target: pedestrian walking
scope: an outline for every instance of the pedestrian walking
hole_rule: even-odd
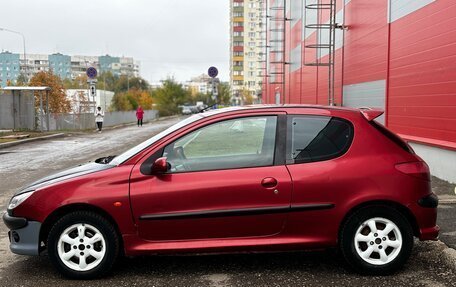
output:
[[[101,133],[104,117],[104,110],[103,112],[100,106],[98,106],[96,111],[95,114],[95,119],[97,126],[98,132]]]
[[[141,126],[142,126],[143,120],[144,111],[143,110],[141,106],[139,106],[136,112],[137,122],[138,127]]]

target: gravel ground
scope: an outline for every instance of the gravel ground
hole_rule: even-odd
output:
[[[0,286],[74,286],[82,284],[86,286],[309,286],[456,286],[456,275],[443,263],[439,248],[435,243],[416,242],[412,256],[402,271],[390,276],[380,277],[360,276],[346,269],[342,259],[335,251],[221,255],[157,256],[120,259],[109,276],[100,280],[87,281],[83,283],[64,279],[55,271],[46,255],[39,257],[16,256],[9,251],[6,227],[0,223]],[[92,160],[102,156],[115,154],[142,141],[178,120],[172,119],[145,125],[142,129],[135,126],[107,131],[100,134],[80,134],[61,139],[30,143],[0,150],[0,205],[4,209],[10,197],[18,187],[57,170]]]

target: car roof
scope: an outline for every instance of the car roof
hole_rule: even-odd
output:
[[[297,104],[255,104],[257,105],[235,106],[218,109],[204,111],[201,116],[205,117],[225,113],[236,111],[259,110],[259,109],[270,110],[282,109],[286,110],[291,109],[314,109],[331,110],[335,110],[344,112],[354,112],[359,113],[360,109],[346,107],[334,106],[315,105]]]

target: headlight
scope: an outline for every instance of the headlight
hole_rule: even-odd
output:
[[[13,197],[10,201],[9,206],[8,204],[8,209],[11,210],[15,208],[23,202],[28,198],[35,192],[33,191],[29,191],[24,193],[23,193]]]

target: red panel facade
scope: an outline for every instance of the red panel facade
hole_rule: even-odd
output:
[[[456,1],[436,1],[423,8],[409,15],[391,23],[390,50],[389,100],[388,104],[389,114],[389,127],[400,134],[422,138],[423,141],[436,140],[456,143],[456,31],[453,26],[456,19]]]
[[[453,24],[456,20],[456,2],[448,0],[435,1],[423,7],[395,19],[390,23],[389,1],[371,1],[351,0],[344,7],[344,1],[337,1],[337,10],[344,14],[344,25],[349,28],[343,32],[343,45],[338,45],[335,62],[335,104],[343,105],[343,86],[384,80],[386,84],[385,99],[386,116],[385,123],[389,128],[407,138],[447,148],[456,146],[456,53],[456,31]],[[288,20],[285,38],[287,62],[291,59],[291,51],[301,44],[301,67],[290,73],[287,64],[284,84],[278,85],[265,84],[264,103],[275,103],[275,91],[281,92],[281,103],[328,104],[328,68],[323,66],[316,67],[304,65],[315,61],[317,50],[304,47],[318,42],[318,36],[315,32],[302,40],[304,16],[292,29]],[[329,14],[323,11],[319,16],[319,23],[327,23]],[[321,62],[327,62],[328,56],[320,58]],[[309,0],[303,3],[313,2]]]

